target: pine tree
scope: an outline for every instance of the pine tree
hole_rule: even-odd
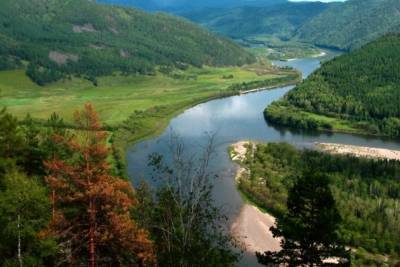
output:
[[[320,174],[309,172],[299,178],[289,193],[287,204],[288,210],[287,214],[277,220],[277,227],[270,227],[274,237],[282,237],[281,243],[282,251],[274,252],[256,253],[260,263],[268,266],[272,264],[284,264],[290,266],[316,266],[349,265],[349,256],[344,247],[341,243],[337,234],[341,219],[331,192],[329,178]],[[330,259],[334,260],[333,264]]]
[[[33,120],[29,113],[22,122],[23,124],[22,131],[25,145],[23,168],[28,176],[33,175],[39,175],[44,176],[43,164],[43,160],[45,159],[45,152],[43,149],[41,137],[42,137],[42,133],[40,128],[38,126]]]
[[[57,192],[56,214],[50,226],[49,233],[59,239],[64,255],[64,260],[75,266],[87,262],[89,267],[99,266],[107,264],[116,265],[126,264],[131,265],[140,265],[147,262],[154,262],[152,242],[148,238],[148,233],[139,227],[131,218],[130,209],[137,204],[133,196],[133,188],[129,182],[110,175],[110,170],[107,160],[109,150],[106,145],[107,133],[101,130],[98,115],[92,105],[88,102],[83,111],[75,113],[75,121],[79,130],[67,141],[60,139],[60,143],[67,142],[72,154],[70,161],[54,158],[46,162],[45,165],[50,174],[46,179],[51,188]]]
[[[45,187],[39,182],[32,178],[20,173],[16,170],[10,170],[4,177],[4,187],[0,189],[0,258],[1,266],[53,266],[52,261],[56,253],[56,245],[54,240],[38,238],[37,233],[45,228],[49,221],[48,211],[50,204],[47,197]]]

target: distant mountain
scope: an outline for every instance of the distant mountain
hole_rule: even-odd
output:
[[[259,34],[265,34],[283,39],[287,39],[291,38],[298,28],[311,19],[324,11],[333,4],[329,4],[318,2],[302,2],[298,3],[291,2],[265,7],[241,7],[230,9],[223,8],[215,9],[205,9],[181,14],[187,18],[197,23],[199,23],[216,32],[232,37],[236,38]]]
[[[254,61],[254,57],[233,42],[217,36],[186,20],[164,14],[149,14],[135,9],[107,6],[88,0],[0,0],[0,70],[15,67],[22,59],[30,62],[28,69],[29,76],[39,83],[45,83],[57,79],[66,74],[79,74],[91,77],[108,74],[117,71],[128,73],[153,73],[155,65],[173,65],[177,66],[192,65],[198,66],[207,65],[240,65]]]
[[[200,1],[196,0],[96,0],[99,2],[118,5],[122,5],[134,7],[139,8],[150,11],[167,11],[177,13],[186,11],[190,11],[198,9],[209,8],[229,8],[243,6],[268,6],[287,2],[287,0],[204,0]]]
[[[302,26],[297,33],[297,38],[312,43],[323,46],[329,46],[344,49],[352,49],[360,46],[370,41],[375,39],[385,33],[392,32],[400,32],[400,0],[349,0],[341,5],[334,6],[326,10]]]

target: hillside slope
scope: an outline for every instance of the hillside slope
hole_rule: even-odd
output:
[[[343,49],[353,49],[359,47],[364,44],[375,39],[383,34],[391,32],[400,32],[400,1],[396,0],[349,0],[343,4],[331,7],[303,25],[298,31],[297,36],[298,39],[310,42],[318,45]]]
[[[217,0],[219,1],[211,0],[194,1],[192,0],[98,0],[98,2],[118,5],[122,5],[134,7],[139,8],[150,11],[166,11],[176,13],[197,9],[210,8],[229,8],[241,6],[268,6],[277,4],[287,2],[287,0]]]
[[[155,65],[172,65],[183,67],[188,64],[193,66],[212,65],[240,65],[254,61],[254,57],[232,42],[217,36],[185,20],[164,14],[148,14],[134,9],[109,6],[98,4],[88,0],[1,0],[0,5],[0,69],[14,68],[20,59],[31,62],[28,71],[29,76],[38,83],[42,84],[58,79],[66,74],[77,74],[86,75],[91,79],[96,76],[105,75],[117,71],[128,73],[153,73]]]
[[[400,137],[400,34],[389,34],[348,54],[342,55],[331,61],[324,63],[322,67],[287,95],[285,99],[274,103],[266,109],[265,116],[270,121],[298,128],[315,129],[322,129]]]
[[[289,3],[280,4],[268,7],[243,7],[231,9],[207,9],[199,11],[189,12],[182,15],[193,21],[199,23],[216,32],[236,38],[241,38],[251,35],[262,34],[266,34],[280,38],[286,39],[291,38],[298,28],[313,17],[318,15],[332,4],[329,4],[317,2],[311,3],[304,2],[298,3],[287,2]]]

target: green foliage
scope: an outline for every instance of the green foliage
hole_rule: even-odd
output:
[[[235,38],[240,38],[262,34],[277,37],[281,39],[287,39],[291,38],[297,29],[299,27],[311,18],[323,12],[330,5],[325,3],[296,3],[288,2],[268,7],[240,7],[228,9],[204,9],[182,14],[193,21],[204,25],[213,31]]]
[[[52,68],[50,69],[39,66],[33,63],[29,63],[29,64],[26,71],[26,75],[34,82],[42,86],[48,83],[54,82],[59,80],[63,77],[62,73]]]
[[[150,155],[150,166],[154,168],[154,177],[158,182],[157,190],[151,190],[146,184],[142,184],[137,190],[137,198],[140,204],[135,212],[136,220],[149,230],[155,241],[158,265],[162,267],[176,266],[181,267],[191,266],[195,267],[210,266],[235,266],[240,254],[232,250],[237,243],[229,234],[226,229],[227,219],[219,208],[215,206],[212,196],[212,184],[214,177],[208,170],[208,164],[212,160],[211,155],[213,148],[213,141],[198,158],[188,156],[184,151],[182,143],[174,137],[171,143],[171,154],[166,154],[169,163],[169,157],[174,158],[169,165],[162,155]]]
[[[349,0],[342,3],[332,3],[328,4],[318,3],[284,3],[275,5],[271,7],[249,7],[205,9],[198,11],[183,13],[184,16],[207,27],[213,31],[238,39],[245,39],[245,43],[256,44],[267,44],[269,48],[273,48],[276,39],[281,41],[302,42],[324,47],[345,50],[357,48],[387,33],[399,32],[400,20],[398,13],[400,6],[398,0]],[[284,49],[277,50],[281,52],[285,51],[293,54],[293,47],[292,43],[286,43]],[[260,35],[264,36],[269,39],[268,42],[253,39]]]
[[[235,84],[231,85],[228,89],[230,90],[237,91],[244,91],[254,89],[274,87],[280,86],[280,85],[284,84],[288,85],[289,84],[293,84],[297,83],[300,77],[297,72],[284,77],[279,77],[271,79],[263,80],[252,81],[248,82],[244,82],[239,84]]]
[[[21,67],[21,66],[20,62],[16,59],[12,57],[6,56],[2,56],[0,51],[0,71],[5,70],[11,69],[15,69]]]
[[[239,189],[261,207],[270,211],[279,218],[287,213],[288,194],[296,180],[297,174],[311,168],[315,172],[330,178],[330,186],[336,203],[336,207],[342,218],[339,233],[341,238],[347,245],[357,248],[363,248],[374,254],[380,253],[392,255],[388,259],[399,260],[400,242],[400,194],[400,162],[359,158],[348,156],[331,155],[326,153],[306,150],[298,150],[288,144],[281,144],[272,143],[265,145],[258,145],[254,155],[247,155],[245,166],[250,169],[250,177],[243,176],[240,180]]]
[[[354,49],[375,39],[384,34],[392,32],[398,32],[400,28],[400,18],[397,13],[400,7],[400,2],[397,0],[348,0],[342,4],[332,6],[323,12],[313,18],[299,29],[297,33],[297,38],[304,41],[310,42],[317,45],[328,47],[333,47],[341,49]]]
[[[20,164],[24,161],[23,155],[25,150],[24,145],[24,138],[22,134],[21,130],[18,126],[18,120],[10,114],[6,112],[6,109],[2,109],[0,112],[0,175],[5,175],[8,169],[13,167],[15,163]]]
[[[343,55],[323,64],[321,68],[314,73],[286,96],[284,100],[272,104],[265,112],[266,118],[270,121],[285,125],[306,129],[329,129],[334,128],[332,124],[325,124],[312,117],[297,111],[302,111],[339,119],[345,121],[350,121],[354,128],[358,128],[368,133],[396,137],[400,136],[400,85],[400,76],[398,70],[400,66],[400,35],[387,35],[349,54]]]
[[[52,266],[52,261],[56,253],[56,245],[54,241],[47,239],[42,239],[38,237],[38,232],[45,229],[50,220],[49,215],[50,205],[47,192],[43,186],[34,179],[28,177],[13,170],[4,176],[0,176],[4,187],[0,191],[0,255],[2,266],[20,266],[17,258],[18,250],[18,237],[20,234],[21,246],[21,257],[23,266]]]
[[[244,46],[250,46],[249,51],[254,53],[257,55],[267,55],[267,58],[271,60],[287,60],[295,58],[303,58],[317,56],[321,54],[321,50],[313,45],[291,40],[282,40],[276,37],[267,35],[256,35],[244,38],[237,41]]]
[[[4,41],[0,46],[0,57],[22,59],[31,62],[26,73],[38,84],[48,83],[57,80],[66,75],[80,75],[90,78],[107,75],[117,71],[132,74],[153,74],[156,65],[178,65],[183,63],[196,66],[211,65],[241,65],[255,60],[252,55],[233,43],[210,33],[203,29],[185,20],[164,14],[149,14],[135,9],[101,5],[93,1],[81,0],[62,1],[58,0],[5,0],[0,2],[0,41]]]
[[[286,264],[289,266],[316,266],[349,265],[349,256],[345,250],[343,244],[339,238],[338,232],[341,222],[341,218],[337,209],[330,187],[330,182],[328,177],[311,170],[305,172],[296,179],[295,183],[288,193],[287,207],[288,211],[280,218],[277,221],[276,227],[270,227],[274,237],[281,237],[282,250],[277,252],[266,251],[264,254],[257,253],[257,257],[259,262],[267,266],[271,264]],[[331,263],[327,265],[324,261],[332,258],[339,259],[338,264]]]

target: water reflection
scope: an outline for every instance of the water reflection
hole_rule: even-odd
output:
[[[230,144],[242,140],[251,140],[269,142],[288,142],[303,147],[311,146],[315,142],[326,142],[350,144],[385,148],[400,149],[399,143],[388,140],[342,134],[313,133],[290,130],[286,128],[273,126],[265,122],[263,115],[263,111],[267,105],[285,95],[293,87],[284,87],[278,89],[225,98],[204,103],[188,110],[171,121],[170,126],[162,135],[154,139],[140,143],[128,150],[127,157],[129,175],[135,185],[140,179],[144,179],[151,183],[155,182],[150,180],[150,170],[147,166],[148,155],[155,152],[168,156],[168,142],[172,133],[178,134],[186,145],[187,154],[198,155],[207,141],[206,132],[217,134],[216,140],[217,146],[212,163],[211,170],[219,176],[214,185],[214,198],[217,205],[223,206],[228,216],[232,219],[237,215],[243,202],[236,189],[233,177],[236,167],[230,160],[227,153],[227,149]],[[289,65],[302,71],[305,77],[319,67],[319,59],[313,58],[311,59],[301,59],[288,62],[275,62],[278,66]],[[254,255],[246,255],[240,265],[245,266],[257,266]]]

